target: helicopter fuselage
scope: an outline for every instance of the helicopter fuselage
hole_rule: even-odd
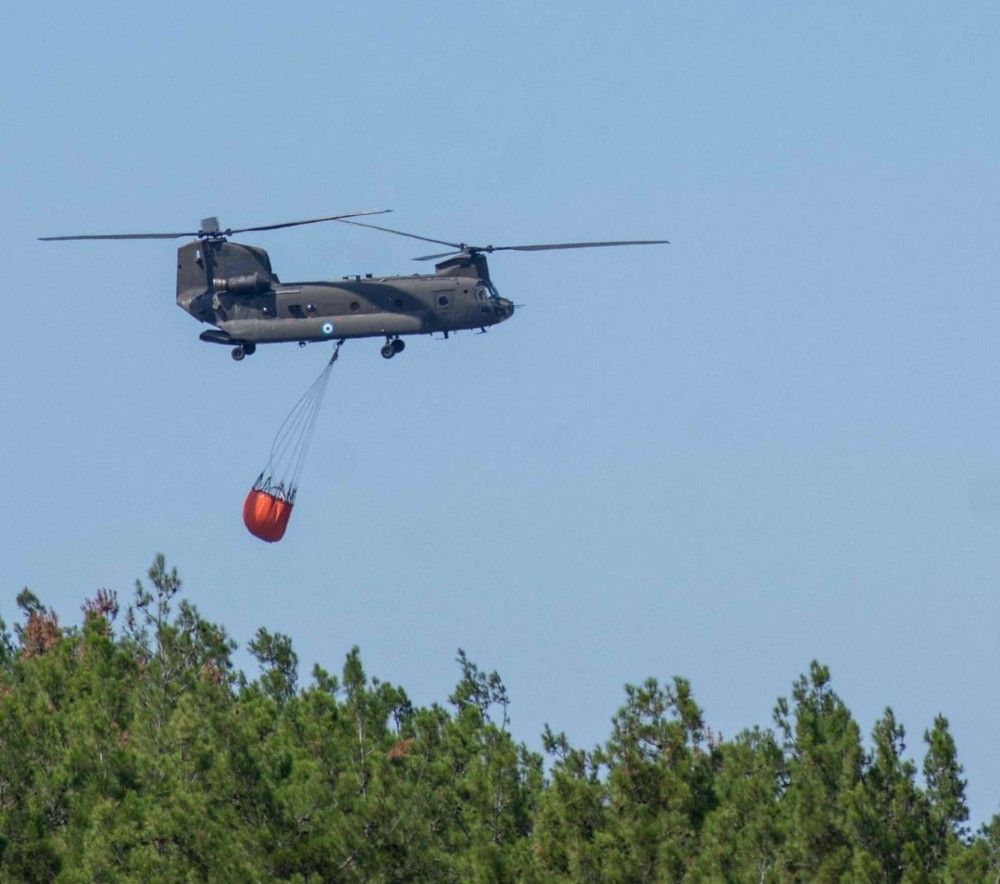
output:
[[[263,343],[427,334],[489,327],[506,319],[513,313],[513,304],[497,295],[487,281],[469,278],[429,276],[368,278],[359,276],[336,282],[302,282],[276,285],[273,290],[253,295],[230,295],[225,292],[213,292],[210,318],[192,310],[192,314],[218,327],[227,337],[226,343],[239,341]]]
[[[439,263],[434,274],[375,277],[371,274],[350,276],[337,281],[281,282],[273,272],[265,250],[219,239],[183,245],[178,251],[177,303],[194,317],[216,327],[200,335],[203,341],[233,345],[235,359],[254,351],[257,344],[287,342],[311,342],[370,337],[386,337],[385,357],[402,349],[401,336],[487,328],[511,317],[515,305],[498,294],[489,278],[485,255],[462,255]]]

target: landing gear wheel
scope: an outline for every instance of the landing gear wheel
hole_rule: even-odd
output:
[[[237,345],[232,349],[231,354],[232,358],[236,361],[240,361],[244,359],[246,352],[242,345]]]
[[[406,345],[404,340],[397,338],[390,343],[395,353],[401,353],[404,349]]]
[[[249,356],[254,354],[256,350],[256,345],[253,343],[246,343],[242,345],[244,350],[245,354]]]
[[[383,358],[387,359],[391,359],[397,352],[392,343],[388,343],[383,345],[380,351]]]

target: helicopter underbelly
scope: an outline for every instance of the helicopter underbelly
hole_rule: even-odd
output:
[[[383,312],[358,315],[278,319],[250,319],[221,322],[217,325],[234,340],[258,343],[301,341],[317,341],[383,335],[395,335],[428,333],[433,330],[421,317],[410,314]]]

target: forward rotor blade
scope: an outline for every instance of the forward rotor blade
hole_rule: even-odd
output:
[[[446,253],[438,253],[414,258],[414,260],[421,261],[435,260],[465,253],[479,252],[488,253],[505,250],[533,251],[587,248],[599,247],[668,244],[668,240],[650,240],[604,241],[503,246],[470,246],[464,243],[455,243],[372,224],[338,218],[342,223],[374,229],[418,240],[447,246],[454,250]]]
[[[136,239],[172,239],[198,236],[200,232],[183,232],[179,233],[155,233],[133,234],[86,235],[37,237],[40,241],[88,240],[113,240]]]
[[[476,252],[489,253],[506,250],[531,251],[570,249],[617,246],[649,245],[656,244],[670,244],[665,240],[642,240],[638,241],[610,241],[548,244],[536,244],[509,246],[469,246],[457,252],[442,253],[417,257],[412,260],[423,261],[449,257],[469,252]]]
[[[349,218],[383,214],[391,212],[393,210],[371,210],[334,216],[330,216],[305,220],[227,230],[225,231],[226,235],[248,232],[265,231],[337,220],[342,221]],[[357,222],[348,222],[344,223],[359,223]]]
[[[342,220],[342,223],[379,230],[414,239],[448,246],[460,251],[464,250],[465,245],[460,243],[454,243],[405,232],[368,223],[345,220]]]
[[[435,254],[431,255],[417,257],[411,260],[420,261],[425,261],[454,256],[464,254],[464,251],[451,251],[453,252]]]
[[[603,247],[663,244],[669,244],[668,240],[636,240],[632,241],[608,241],[565,243],[521,245],[509,246],[486,246],[480,251],[489,252],[506,250],[531,251],[586,248]]]

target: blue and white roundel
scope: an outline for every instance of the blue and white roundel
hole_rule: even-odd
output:
[[[324,335],[331,335],[334,331],[334,324],[330,322],[324,322],[322,326],[321,325],[321,330]]]

